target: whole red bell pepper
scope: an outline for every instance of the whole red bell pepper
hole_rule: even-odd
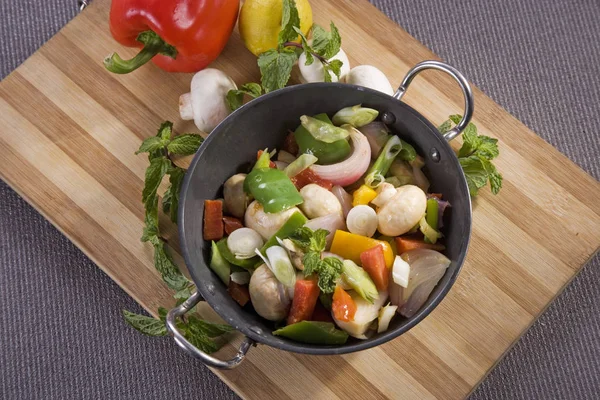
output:
[[[124,60],[115,52],[104,60],[105,67],[112,72],[122,74],[131,72],[152,59],[157,66],[168,72],[195,72],[204,68],[218,56],[227,42],[236,23],[239,7],[239,0],[113,0],[110,12],[110,29],[114,39],[125,46],[142,48],[136,56],[129,60]]]

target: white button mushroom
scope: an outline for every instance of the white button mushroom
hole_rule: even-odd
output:
[[[366,87],[383,92],[389,95],[393,95],[394,91],[389,81],[383,72],[371,65],[360,65],[352,69],[346,74],[341,77],[340,81],[345,83],[357,85]]]
[[[359,339],[368,339],[365,334],[373,321],[378,318],[380,309],[384,304],[388,298],[388,294],[386,291],[379,292],[379,297],[374,300],[373,303],[369,303],[361,297],[355,292],[349,292],[357,307],[353,321],[345,322],[334,319],[338,326],[352,336]]]
[[[326,189],[316,184],[309,184],[300,189],[300,194],[304,200],[300,207],[307,217],[311,219],[331,214],[338,214],[342,215],[342,208],[341,204],[335,195]]]
[[[248,259],[255,256],[255,249],[261,249],[264,243],[260,234],[252,229],[244,227],[237,229],[231,233],[227,239],[227,246],[237,259]]]
[[[248,203],[248,195],[244,192],[243,185],[247,174],[240,174],[242,173],[231,176],[224,184],[224,190],[223,188],[225,210],[234,217],[241,218],[244,216]]]
[[[212,68],[207,68],[196,73],[192,79],[191,84],[191,92],[180,96],[179,103],[180,116],[184,120],[194,120],[195,125],[202,131],[207,132],[211,131],[231,112],[226,100],[226,96],[229,90],[237,89],[235,82],[227,75],[222,71]]]
[[[266,213],[261,204],[256,201],[252,201],[246,210],[244,218],[245,226],[255,230],[266,240],[272,237],[277,231],[289,218],[293,214],[300,211],[297,207],[293,207],[287,210],[276,213]]]
[[[321,61],[315,57],[313,63],[309,65],[305,65],[306,61],[306,55],[304,52],[299,56],[298,64],[301,75],[299,80],[303,83],[320,82],[324,82],[324,74],[323,65]],[[338,60],[343,63],[340,72],[340,76],[342,76],[350,71],[350,65],[349,60],[345,52],[340,48],[339,52],[327,61]],[[338,78],[334,73],[330,72],[331,82],[337,82]],[[308,43],[312,43],[311,39]]]
[[[255,310],[260,316],[268,320],[275,321],[281,320],[287,316],[291,301],[288,291],[277,279],[271,270],[264,264],[255,270],[250,279],[249,288],[250,299]]]
[[[405,185],[396,189],[396,194],[383,205],[378,211],[378,229],[381,234],[388,236],[396,236],[401,235],[407,232],[416,225],[425,214],[427,201],[425,193],[419,187],[412,185]]]

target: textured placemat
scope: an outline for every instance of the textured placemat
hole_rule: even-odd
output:
[[[207,398],[236,398],[234,394],[203,366],[185,356],[168,340],[145,338],[132,331],[120,319],[120,309],[141,310],[128,296],[55,229],[2,182],[0,188],[0,345],[0,398]],[[372,2],[441,57],[462,70],[476,85],[595,177],[600,176],[597,106],[600,102],[600,50],[597,44],[600,8],[596,0],[579,1],[576,6],[557,1],[536,6],[513,0],[494,5],[484,1],[472,2],[425,1],[399,2],[378,0]],[[582,272],[490,375],[472,397],[484,399],[513,398],[593,398],[600,390],[600,260],[598,256]],[[49,0],[44,2],[0,0],[1,60],[0,76],[4,77],[74,15],[77,10],[74,0]]]

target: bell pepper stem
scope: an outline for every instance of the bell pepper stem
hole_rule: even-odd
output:
[[[142,32],[137,36],[136,40],[140,42],[144,45],[137,55],[128,60],[122,59],[117,53],[113,53],[104,59],[104,65],[106,69],[114,73],[121,74],[130,73],[143,65],[149,61],[158,54],[165,55],[174,58],[177,56],[177,51],[173,46],[168,44],[154,32],[150,30]]]

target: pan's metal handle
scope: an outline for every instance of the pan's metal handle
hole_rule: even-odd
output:
[[[255,344],[253,340],[247,337],[243,341],[237,353],[232,359],[225,361],[215,358],[202,351],[189,342],[176,327],[176,319],[182,316],[193,308],[202,298],[199,292],[195,292],[184,302],[180,305],[170,310],[167,315],[166,320],[167,329],[172,335],[176,343],[187,353],[200,360],[208,366],[217,369],[232,369],[239,365],[244,359],[251,346]]]
[[[79,0],[77,1],[79,8],[79,10],[82,11],[89,5],[89,0]]]
[[[399,100],[403,97],[412,81],[418,73],[428,69],[434,69],[442,71],[448,74],[456,80],[460,86],[464,95],[465,109],[461,120],[453,129],[442,135],[446,140],[450,141],[460,134],[466,128],[472,117],[474,110],[474,102],[471,88],[467,80],[460,72],[450,65],[437,61],[424,61],[414,66],[407,74],[396,92],[394,93],[393,97]]]

